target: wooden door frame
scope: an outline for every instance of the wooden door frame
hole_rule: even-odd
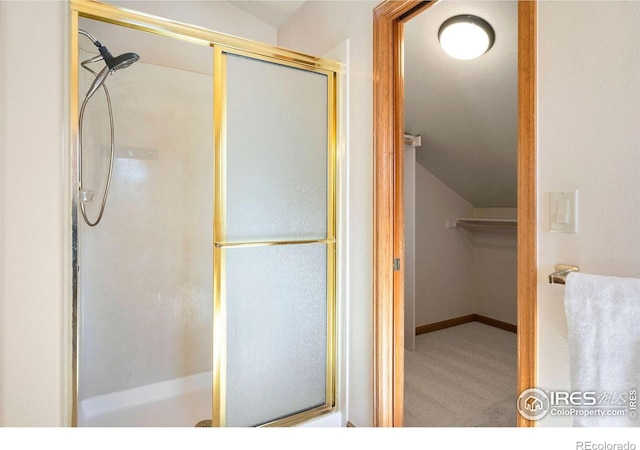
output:
[[[373,356],[374,376],[373,388],[374,426],[403,426],[404,358],[404,306],[403,267],[398,271],[393,270],[394,257],[404,261],[403,163],[404,113],[403,46],[403,26],[407,20],[436,2],[431,1],[409,0],[385,0],[374,9],[373,33],[374,121],[374,342]],[[537,0],[518,0],[518,185],[517,189],[518,215],[517,247],[518,251],[517,285],[518,333],[517,392],[536,386],[537,257],[536,252],[536,42]],[[536,424],[518,415],[518,426],[530,427]]]

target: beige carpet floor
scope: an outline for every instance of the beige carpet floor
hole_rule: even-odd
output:
[[[476,322],[466,324],[416,336],[416,352],[405,351],[405,396],[404,427],[516,427],[516,377],[517,349],[516,334]]]

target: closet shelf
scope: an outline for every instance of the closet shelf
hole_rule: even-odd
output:
[[[456,221],[456,227],[475,229],[512,230],[517,230],[517,219],[485,218],[458,218]]]

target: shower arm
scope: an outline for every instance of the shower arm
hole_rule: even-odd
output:
[[[82,29],[78,29],[79,34],[81,34],[87,37],[93,42],[95,46],[99,48],[102,44],[92,35],[86,31]]]

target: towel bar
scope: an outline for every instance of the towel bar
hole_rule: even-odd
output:
[[[572,272],[579,272],[579,267],[571,265],[562,264],[558,264],[554,267],[556,271],[549,275],[549,284],[565,284],[567,275]]]

